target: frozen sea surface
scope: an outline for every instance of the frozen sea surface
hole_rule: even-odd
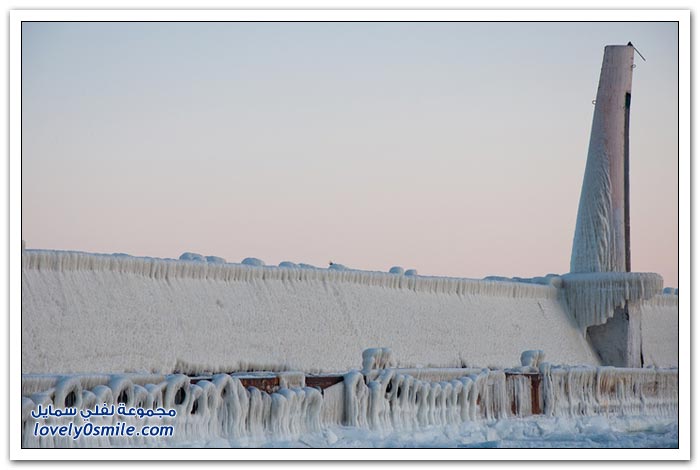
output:
[[[678,448],[678,421],[665,418],[639,417],[598,417],[572,418],[539,417],[503,420],[489,423],[478,423],[468,422],[458,426],[437,427],[408,432],[392,432],[370,431],[355,428],[341,427],[328,428],[319,433],[310,434],[296,440],[259,440],[247,439],[227,441],[223,439],[207,442],[189,442],[183,447],[253,447],[276,448],[494,448]]]

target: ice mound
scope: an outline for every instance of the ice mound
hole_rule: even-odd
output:
[[[522,367],[528,367],[535,368],[539,367],[540,363],[544,362],[545,355],[544,351],[540,350],[529,350],[523,352],[520,359]]]
[[[281,261],[278,266],[281,268],[287,268],[298,269],[299,267],[299,265],[295,263],[287,261]]]
[[[203,255],[195,253],[189,252],[184,252],[179,258],[179,260],[185,261],[189,261],[206,262],[206,258]]]
[[[242,260],[241,264],[250,266],[263,267],[264,263],[261,259],[249,257]]]
[[[371,348],[363,351],[362,358],[363,356],[363,372],[367,373],[372,370],[377,369],[384,369],[397,366],[396,365],[391,349],[387,348]]]

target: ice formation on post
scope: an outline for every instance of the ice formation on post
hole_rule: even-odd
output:
[[[372,370],[377,369],[384,369],[396,366],[391,349],[387,348],[371,348],[363,351],[363,372],[367,373]]]
[[[661,276],[651,273],[631,273],[629,206],[629,128],[632,76],[635,49],[630,42],[627,46],[606,46],[599,81],[586,166],[580,199],[570,266],[571,273],[562,277],[562,285],[569,310],[583,332],[590,340],[604,364],[634,367],[644,365],[639,309],[641,304],[660,293],[663,285]]]
[[[675,416],[678,412],[678,370],[646,368],[642,369],[607,367],[591,367],[583,366],[561,367],[545,363],[540,365],[540,372],[543,378],[542,391],[544,398],[544,415],[551,416],[635,415]]]
[[[569,274],[562,276],[568,306],[571,313],[577,321],[582,329],[595,325],[602,325],[612,318],[616,308],[623,308],[627,302],[647,301],[661,292],[663,282],[660,275],[653,273],[628,273],[611,272],[607,273],[587,273]]]
[[[596,101],[586,166],[578,211],[571,262],[571,272],[627,271],[625,221],[625,184],[628,116],[631,92],[634,47],[629,46],[606,46],[604,55]]]
[[[544,362],[545,355],[544,351],[540,350],[526,350],[521,355],[521,367],[530,368],[535,368],[539,367],[539,364]]]

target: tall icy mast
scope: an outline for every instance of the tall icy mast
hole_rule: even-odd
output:
[[[562,283],[570,311],[598,354],[602,364],[623,367],[642,367],[644,362],[641,352],[641,303],[661,292],[663,280],[657,273],[631,273],[629,223],[629,120],[633,63],[635,50],[631,43],[625,46],[606,46],[600,75],[586,166],[580,199],[569,274],[562,276]]]
[[[606,46],[602,66],[597,94],[586,166],[578,211],[570,269],[572,273],[581,272],[591,272],[630,271],[629,243],[628,166],[629,136],[629,118],[634,50],[632,44],[624,46]]]

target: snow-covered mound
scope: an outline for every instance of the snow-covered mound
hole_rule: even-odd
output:
[[[195,373],[263,370],[346,371],[356,366],[357,351],[381,345],[391,348],[400,366],[484,366],[509,367],[523,350],[545,350],[550,362],[564,364],[598,364],[598,359],[568,313],[556,283],[477,280],[360,271],[326,269],[243,265],[26,250],[23,254],[22,311],[22,373],[54,373],[142,371]]]

